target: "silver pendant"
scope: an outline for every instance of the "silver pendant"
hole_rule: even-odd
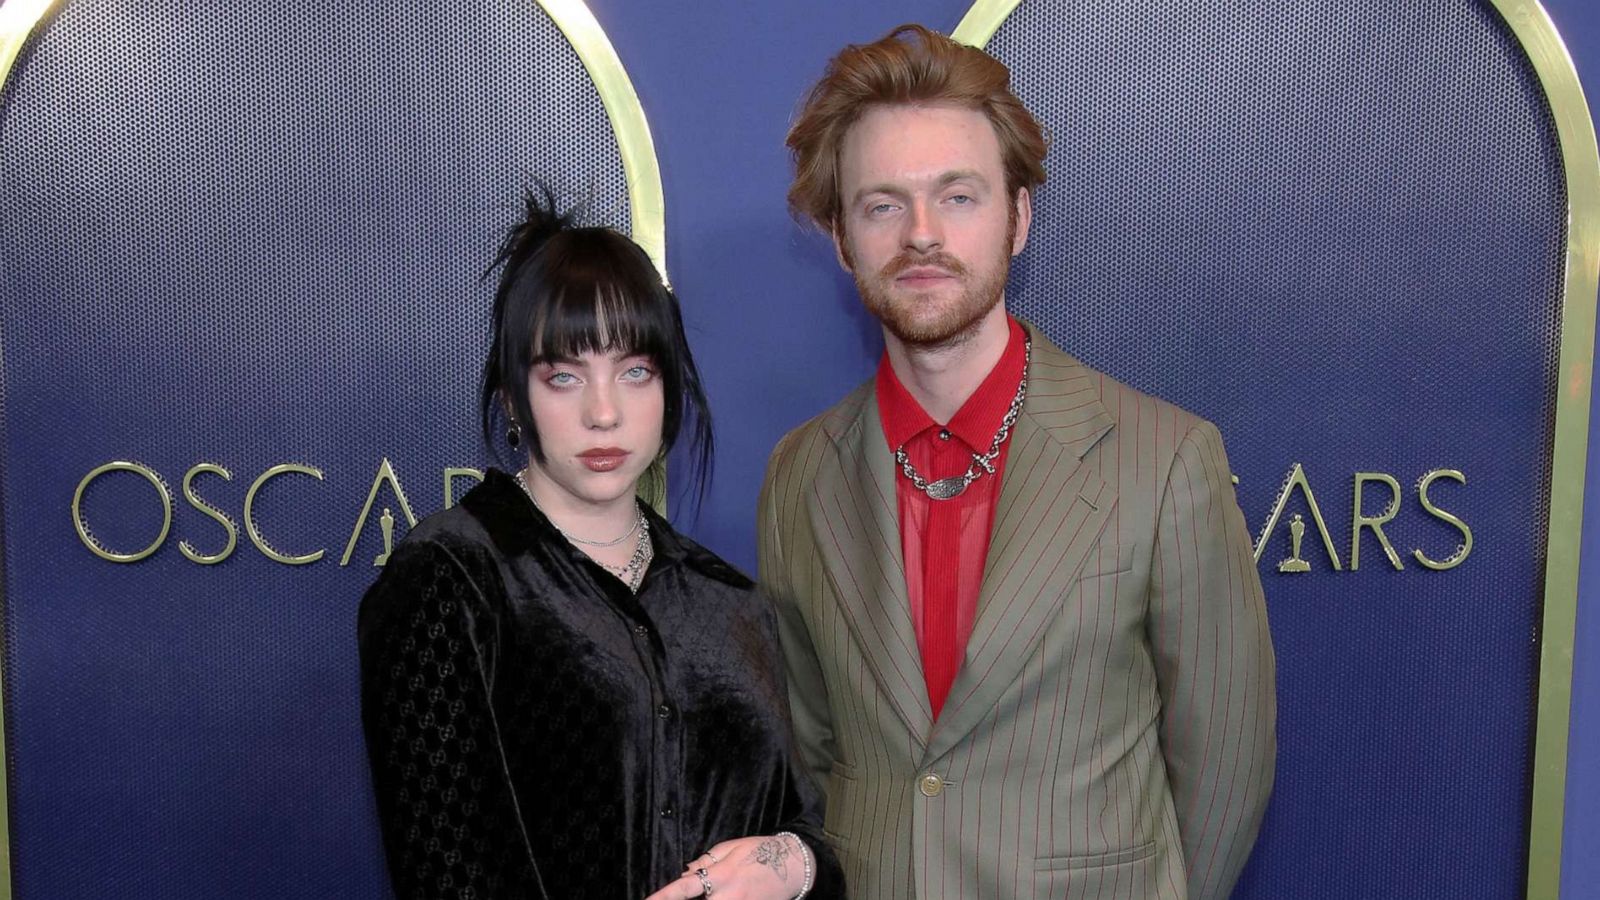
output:
[[[969,484],[964,476],[954,476],[928,483],[924,490],[929,497],[935,500],[945,500],[952,499],[962,494]]]

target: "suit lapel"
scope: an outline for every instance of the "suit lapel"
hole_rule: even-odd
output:
[[[894,463],[884,439],[875,401],[868,385],[859,415],[847,420],[843,432],[833,436],[837,453],[823,458],[809,503],[815,542],[849,628],[880,687],[918,745],[925,743],[932,717],[906,591],[894,480]]]
[[[979,601],[977,616],[965,654],[925,753],[930,760],[946,752],[990,714],[1003,691],[1014,682],[1061,607],[1061,600],[1089,557],[1116,506],[1116,494],[1080,458],[1112,428],[1113,420],[1099,401],[1093,374],[1055,347],[1030,327],[1034,343],[1034,362],[1029,371],[1029,394],[1011,439]]]

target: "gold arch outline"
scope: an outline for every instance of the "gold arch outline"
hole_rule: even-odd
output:
[[[670,284],[665,256],[664,195],[659,165],[652,138],[638,94],[606,34],[582,0],[537,0],[540,6],[561,29],[583,63],[599,93],[617,142],[629,188],[631,237],[649,255],[665,283]],[[664,517],[667,513],[667,475],[664,459],[658,459],[647,469],[637,489],[640,496]]]
[[[551,18],[576,52],[595,85],[613,130],[628,185],[631,235],[652,260],[664,281],[668,279],[666,266],[664,193],[658,159],[644,110],[632,82],[608,37],[583,0],[537,0],[539,6]],[[4,87],[21,50],[41,19],[61,0],[5,0],[0,3],[0,90]],[[0,701],[0,760],[8,770],[0,773],[0,900],[12,900],[12,878],[8,791],[9,749],[5,736],[4,704]],[[647,488],[647,500],[665,510],[665,474],[661,471]],[[4,672],[0,665],[0,695],[4,689]],[[0,609],[5,598],[0,585]]]
[[[10,0],[0,5],[0,92],[4,88],[18,54],[37,23],[50,7],[53,0]],[[12,900],[12,867],[9,822],[9,788],[11,760],[5,714],[5,690],[4,663],[0,660],[0,762],[5,767],[0,773],[0,900]],[[3,575],[0,575],[0,614],[9,609],[5,601]],[[0,553],[4,548],[3,520],[0,520]],[[9,631],[5,620],[0,617],[0,635]],[[0,348],[0,362],[4,358]]]
[[[1593,120],[1572,59],[1553,22],[1538,0],[1489,0],[1519,43],[1545,93],[1553,117],[1563,161],[1568,201],[1568,241],[1562,304],[1562,334],[1558,372],[1540,666],[1529,840],[1527,896],[1531,900],[1553,900],[1559,896],[1562,840],[1578,591],[1578,570],[1596,326],[1596,298],[1600,283],[1600,160]],[[955,40],[983,48],[1022,0],[976,0],[951,34]]]
[[[538,4],[564,34],[582,62],[595,85],[612,126],[628,184],[631,234],[666,278],[664,195],[659,165],[650,129],[637,93],[611,42],[583,0],[537,0]],[[0,6],[0,88],[4,85],[18,54],[37,24],[57,0],[9,0]]]
[[[651,133],[638,95],[611,42],[583,0],[537,0],[540,6],[558,26],[579,56],[596,87],[613,129],[628,183],[631,237],[647,252],[665,281],[667,277],[665,246],[664,193],[659,165]]]

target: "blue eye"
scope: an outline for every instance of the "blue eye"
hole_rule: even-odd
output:
[[[573,374],[566,372],[556,372],[549,376],[546,381],[553,386],[568,386],[577,382],[577,378]]]
[[[959,205],[966,205],[974,202],[974,198],[968,195],[955,195],[949,198],[951,202],[956,203]]]
[[[653,370],[648,366],[640,365],[629,368],[623,375],[623,380],[636,381],[645,381],[650,379],[654,374]]]

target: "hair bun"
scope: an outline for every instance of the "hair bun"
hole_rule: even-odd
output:
[[[498,270],[507,273],[517,271],[554,236],[572,227],[577,219],[576,207],[558,213],[555,193],[544,182],[537,182],[523,189],[523,210],[521,219],[509,229],[502,240],[486,275]]]

